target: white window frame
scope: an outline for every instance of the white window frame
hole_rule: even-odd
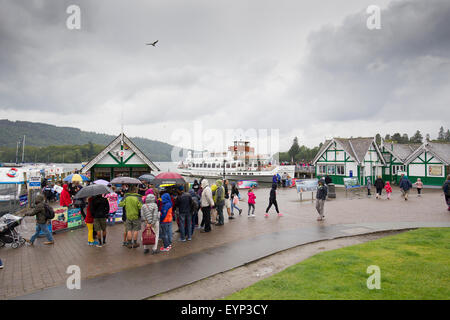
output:
[[[339,175],[344,176],[346,171],[345,170],[345,165],[343,164],[336,164],[336,175]],[[338,168],[342,168],[342,172],[340,174]]]

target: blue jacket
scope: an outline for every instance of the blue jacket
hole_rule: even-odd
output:
[[[164,221],[169,211],[172,207],[172,202],[169,194],[167,193],[166,193],[162,195],[161,199],[163,204],[162,205],[160,220],[160,223],[165,223],[162,221]]]
[[[405,176],[401,179],[401,181],[399,187],[404,190],[406,191],[412,188],[412,184],[409,179]]]

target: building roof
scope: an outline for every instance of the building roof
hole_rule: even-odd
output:
[[[374,143],[381,160],[385,163],[384,159],[375,142],[375,137],[364,137],[360,138],[334,138],[330,140],[326,140],[322,147],[317,154],[312,163],[316,163],[317,161],[333,141],[340,145],[346,153],[350,155],[358,164],[362,163],[372,143]]]
[[[82,169],[82,172],[86,172],[92,168],[96,164],[101,160],[114,148],[118,145],[122,143],[122,142],[129,146],[132,151],[146,164],[154,171],[159,171],[159,169],[139,148],[124,134],[122,133],[117,137],[106,147],[94,158],[87,163]]]
[[[382,144],[387,151],[391,153],[394,157],[398,159],[400,162],[405,163],[406,159],[413,154],[416,150],[422,146],[422,144],[405,144],[386,142],[382,139]]]
[[[443,163],[450,166],[450,143],[442,142],[426,142],[418,148],[406,159],[405,163],[408,164],[418,157],[422,152],[427,151],[434,155],[438,159]]]

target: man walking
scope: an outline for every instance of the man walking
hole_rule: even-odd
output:
[[[178,196],[175,203],[175,207],[178,208],[179,216],[180,237],[179,241],[184,242],[187,240],[191,242],[192,230],[192,215],[193,201],[192,197],[189,193],[184,191],[184,188],[180,188]]]
[[[221,226],[224,225],[224,221],[223,210],[225,203],[225,190],[223,186],[222,187],[222,183],[221,179],[216,181],[217,189],[213,199],[215,204],[218,216],[218,220],[217,226]]]
[[[318,183],[318,187],[316,195],[316,209],[319,214],[319,219],[318,217],[317,221],[322,221],[324,218],[324,206],[328,191],[328,189],[326,185],[325,184],[323,179],[320,179]]]
[[[41,195],[37,195],[35,202],[35,208],[30,212],[25,214],[25,216],[36,216],[36,230],[35,234],[31,238],[31,239],[26,241],[31,245],[33,245],[36,238],[40,234],[41,230],[46,236],[48,241],[43,243],[46,245],[50,245],[54,243],[52,235],[48,227],[49,227],[48,221],[49,219],[46,213],[47,208],[45,206],[44,201],[44,197]]]
[[[404,176],[403,176],[400,182],[400,188],[403,196],[406,202],[408,199],[409,190],[412,188],[412,184],[406,175]]]
[[[269,216],[268,212],[272,205],[274,205],[277,213],[279,217],[282,216],[283,216],[279,211],[276,198],[276,192],[277,186],[276,184],[272,184],[272,187],[270,191],[269,202],[269,204],[266,210],[266,212],[264,216],[267,218]]]
[[[211,231],[210,217],[211,213],[211,209],[214,205],[214,202],[212,196],[212,192],[208,182],[206,179],[203,179],[201,183],[202,190],[201,199],[201,207],[202,213],[203,215],[202,220],[204,223],[204,230],[201,230],[202,233]]]

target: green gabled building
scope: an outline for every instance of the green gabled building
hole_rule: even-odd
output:
[[[415,151],[423,145],[421,144],[403,144],[388,142],[382,139],[380,148],[384,158],[386,165],[383,171],[383,180],[398,183],[401,173],[407,174],[407,166],[406,161],[411,155]]]
[[[404,161],[407,167],[406,170],[407,175],[412,183],[416,182],[420,177],[424,185],[433,186],[442,186],[450,172],[450,143],[438,142],[426,142],[416,150]]]
[[[315,168],[315,173],[317,177],[321,177],[330,176],[334,184],[340,186],[344,186],[344,178],[349,177],[357,177],[360,184],[365,185],[369,176],[374,183],[376,177],[383,174],[383,169],[385,165],[385,161],[374,137],[366,138],[334,138],[325,141],[313,161]]]
[[[90,173],[91,181],[102,179],[109,181],[118,176],[127,176],[136,178],[144,174],[160,170],[125,134],[122,133],[116,138],[95,157],[84,166],[81,171],[83,174]]]

